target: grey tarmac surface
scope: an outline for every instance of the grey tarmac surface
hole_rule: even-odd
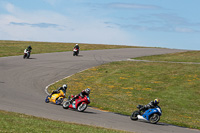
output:
[[[152,133],[199,133],[200,131],[161,123],[156,124],[152,124],[145,122],[138,121],[134,121],[130,120],[129,116],[119,115],[114,113],[101,111],[91,108],[87,108],[85,112],[81,113],[76,111],[63,109],[62,106],[56,105],[49,103],[44,102],[46,96],[45,89],[46,86],[54,82],[63,78],[81,71],[91,67],[114,61],[126,60],[129,58],[151,55],[179,52],[184,50],[167,49],[151,48],[130,48],[128,49],[120,49],[102,50],[84,51],[80,51],[80,56],[76,57],[72,56],[72,52],[51,53],[43,54],[37,54],[31,55],[31,59],[23,59],[22,56],[2,57],[0,59],[0,110],[4,110],[9,111],[16,112],[57,120],[84,124],[129,131],[131,132]]]

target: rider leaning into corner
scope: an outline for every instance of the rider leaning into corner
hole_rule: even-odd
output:
[[[30,51],[31,53],[32,47],[30,45],[23,51],[25,52]]]
[[[25,53],[29,52],[27,51],[31,52],[32,48],[30,45],[24,50],[24,54]]]
[[[50,98],[53,94],[60,93],[60,90],[64,90],[63,91],[66,95],[67,85],[68,84],[63,84],[63,86],[58,88],[58,89],[53,91],[50,96]]]
[[[145,105],[141,108],[139,109],[140,113],[142,110],[143,112],[151,108],[155,108],[157,105],[158,107],[158,105],[160,101],[160,99],[156,99],[152,101],[146,105]]]
[[[83,99],[85,96],[89,96],[90,92],[90,89],[88,88],[82,91],[82,92],[77,95],[74,96],[70,101],[71,104],[74,100],[75,101],[80,95]]]
[[[77,53],[79,54],[79,45],[77,44],[73,47],[77,49]]]

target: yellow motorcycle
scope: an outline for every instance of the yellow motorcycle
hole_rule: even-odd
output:
[[[60,90],[59,93],[56,93],[51,96],[49,95],[46,97],[45,102],[47,103],[51,102],[56,104],[59,105],[63,102],[64,98],[66,98],[66,95],[63,90]]]

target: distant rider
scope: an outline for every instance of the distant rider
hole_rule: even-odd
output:
[[[64,90],[63,91],[66,95],[67,85],[68,84],[63,84],[63,86],[58,88],[58,89],[53,91],[50,96],[50,97],[54,94],[60,93],[60,90]]]
[[[90,89],[88,88],[82,91],[82,92],[77,95],[76,95],[72,98],[70,102],[72,103],[74,101],[80,96],[83,98],[86,96],[89,96],[90,92]]]
[[[30,53],[32,49],[33,48],[29,45],[24,51],[24,53],[31,54]],[[29,50],[29,53],[28,52]]]
[[[31,53],[32,48],[30,44],[27,48],[27,51],[28,49]]]
[[[27,50],[25,51],[30,51],[31,53],[32,47],[30,45],[23,51]]]
[[[77,44],[73,47],[77,49],[77,53],[79,54],[79,45]]]
[[[151,108],[155,108],[157,105],[158,107],[158,105],[160,101],[159,99],[156,99],[152,101],[146,105],[145,105],[141,108],[139,109],[140,113],[142,110],[143,112]]]

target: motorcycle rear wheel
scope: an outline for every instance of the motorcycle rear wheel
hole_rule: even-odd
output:
[[[138,120],[138,117],[136,117],[140,114],[139,111],[134,111],[131,116],[130,115],[131,120]]]
[[[79,112],[82,112],[87,108],[88,104],[84,103],[85,104],[80,104],[77,109]]]
[[[66,109],[70,108],[69,107],[70,103],[69,101],[65,101],[63,104],[63,108]]]
[[[155,124],[160,120],[160,115],[156,114],[152,114],[154,115],[151,115],[149,119],[150,123]]]

